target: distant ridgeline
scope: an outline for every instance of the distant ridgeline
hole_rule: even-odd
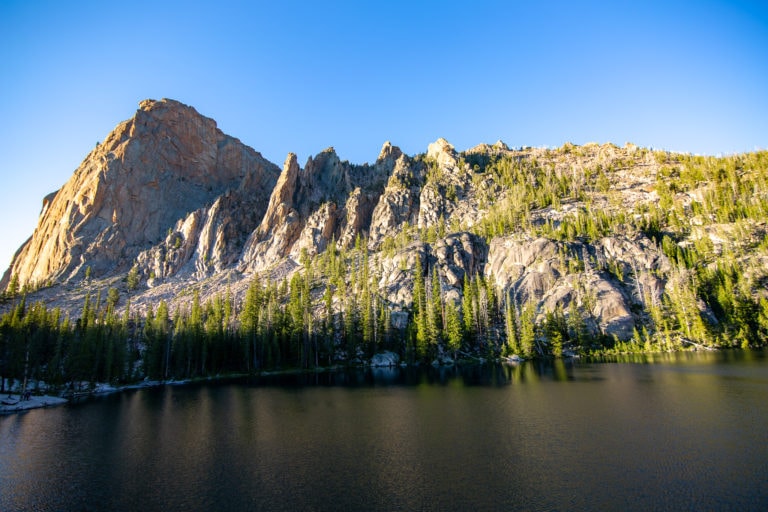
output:
[[[369,363],[377,353],[390,352],[388,361],[449,363],[480,358],[561,356],[575,354],[759,346],[768,340],[768,151],[719,158],[693,156],[613,144],[511,149],[501,142],[458,152],[443,138],[430,145],[426,153],[410,157],[386,142],[374,164],[350,165],[329,148],[299,166],[296,156],[290,153],[281,169],[241,142],[221,132],[214,121],[173,100],[145,100],[133,118],[122,123],[93,150],[61,189],[46,197],[35,233],[19,250],[0,285],[4,292],[0,325],[0,375],[5,378],[42,380],[54,384],[179,378],[270,369]]]

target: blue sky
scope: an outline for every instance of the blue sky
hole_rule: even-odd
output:
[[[566,142],[633,142],[639,145],[700,154],[722,154],[768,148],[768,5],[764,2],[523,2],[506,1],[274,2],[56,2],[2,0],[0,8],[0,267],[6,268],[15,250],[33,232],[43,197],[66,182],[86,154],[122,120],[132,117],[140,99],[170,97],[191,105],[216,120],[223,131],[237,137],[280,166],[289,150],[298,154],[300,162],[331,145],[342,158],[358,163],[374,160],[386,139],[411,154],[425,151],[429,142],[444,136],[460,150],[485,142],[504,141],[510,145],[559,146]]]

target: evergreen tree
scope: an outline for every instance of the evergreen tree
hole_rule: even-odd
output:
[[[462,302],[462,306],[464,325],[464,331],[467,341],[474,340],[475,328],[474,320],[475,314],[473,290],[468,274],[464,274]]]
[[[505,310],[505,322],[506,342],[502,351],[502,355],[507,356],[521,353],[520,338],[518,328],[518,324],[516,312],[516,308],[510,299],[508,300]]]
[[[143,332],[144,351],[143,361],[144,371],[147,376],[153,379],[158,379],[161,373],[162,363],[161,359],[162,355],[162,350],[159,342],[159,338],[155,330],[157,326],[153,308],[149,303],[145,318]]]
[[[139,277],[138,268],[135,264],[130,270],[126,278],[126,283],[128,290],[133,291],[138,288],[140,278]]]
[[[17,296],[19,292],[19,282],[17,273],[12,275],[6,290],[6,297],[13,298]]]
[[[246,363],[246,369],[249,371],[258,367],[260,360],[263,355],[257,345],[259,338],[259,332],[262,303],[262,299],[261,286],[255,277],[251,282],[245,297],[240,315],[240,335],[243,342],[242,353]]]
[[[562,357],[564,338],[563,334],[564,328],[564,318],[558,308],[554,311],[548,311],[545,318],[544,331],[549,347],[550,352],[554,357]]]
[[[519,320],[518,327],[520,349],[524,358],[531,357],[534,351],[536,339],[535,315],[536,313],[533,301],[527,301],[517,316]]]
[[[159,362],[158,373],[162,378],[167,379],[169,374],[170,359],[171,351],[171,337],[172,333],[167,303],[161,299],[155,318],[154,335],[156,339],[156,349],[160,352],[158,360],[155,363]]]
[[[199,375],[206,375],[208,348],[204,329],[203,310],[200,303],[199,291],[195,290],[193,296],[193,300],[187,329],[188,331],[189,361],[195,363],[195,367],[199,367]],[[187,368],[187,376],[191,376],[192,367]]]
[[[423,269],[420,257],[417,256],[414,272],[413,307],[414,322],[416,327],[415,338],[415,347],[417,357],[422,358],[426,357],[429,343],[428,324],[425,287]]]
[[[437,346],[440,341],[443,329],[443,317],[441,292],[441,288],[439,278],[439,274],[437,268],[433,266],[431,272],[431,283],[430,298],[428,308],[428,337],[430,346]]]
[[[447,342],[447,347],[453,354],[454,361],[456,359],[456,354],[459,349],[460,351],[463,335],[461,321],[455,304],[452,300],[448,300],[446,304],[446,325],[445,334]]]
[[[578,347],[583,347],[587,342],[588,338],[587,327],[581,311],[574,300],[569,305],[567,320],[567,331],[569,340]]]
[[[303,335],[306,329],[304,321],[304,306],[302,296],[302,280],[299,274],[295,273],[292,278],[290,284],[290,299],[288,307],[290,322],[290,334],[292,342],[290,348],[289,358],[293,361],[301,361],[303,357]]]
[[[324,311],[323,333],[324,345],[324,351],[327,355],[327,361],[330,365],[332,361],[332,352],[333,342],[335,335],[333,300],[333,289],[329,282],[326,286],[323,297]]]

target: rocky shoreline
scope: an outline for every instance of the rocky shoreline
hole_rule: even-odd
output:
[[[5,414],[24,411],[34,409],[60,405],[68,403],[67,399],[55,396],[46,395],[32,396],[22,401],[22,396],[18,394],[9,394],[0,400],[0,414]]]

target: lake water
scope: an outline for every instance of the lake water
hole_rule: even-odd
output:
[[[113,511],[264,510],[768,510],[768,361],[764,352],[727,352],[657,356],[653,365],[643,358],[621,363],[553,362],[451,369],[398,369],[277,377],[128,391],[71,405],[0,417],[0,510],[109,510]]]

